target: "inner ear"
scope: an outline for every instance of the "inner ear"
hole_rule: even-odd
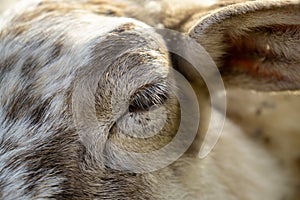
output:
[[[300,44],[299,40],[300,36],[300,25],[290,25],[274,24],[272,25],[257,27],[251,29],[239,35],[231,35],[227,33],[224,38],[226,48],[225,53],[222,59],[220,70],[223,77],[226,83],[232,85],[241,86],[254,89],[267,90],[299,89],[300,63]]]
[[[213,11],[205,16],[201,15],[191,18],[195,21],[189,22],[183,26],[185,31],[207,50],[216,63],[220,70],[224,81],[227,86],[248,88],[258,90],[272,91],[281,90],[300,90],[300,1],[284,1],[276,0],[274,1],[250,1],[232,5]],[[190,27],[191,23],[194,26]]]

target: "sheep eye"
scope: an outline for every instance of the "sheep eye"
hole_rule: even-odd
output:
[[[137,90],[132,96],[131,98],[131,102],[129,106],[129,112],[144,112],[163,104],[169,97],[168,98],[167,90],[167,86],[164,84],[159,83],[157,84],[149,84],[145,85]]]

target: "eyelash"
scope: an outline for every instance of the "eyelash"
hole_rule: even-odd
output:
[[[164,103],[169,97],[167,93],[167,85],[160,83],[156,84],[149,84],[144,86],[140,88],[132,95],[131,102],[129,106],[129,112],[143,112],[148,111],[152,108],[156,106],[164,104]]]

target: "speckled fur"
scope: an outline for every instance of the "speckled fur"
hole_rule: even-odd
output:
[[[213,200],[217,199],[236,200],[277,200],[298,198],[294,192],[294,185],[297,180],[293,173],[280,165],[279,158],[291,166],[290,160],[297,156],[288,157],[287,145],[279,145],[281,148],[275,150],[249,137],[258,123],[248,110],[241,113],[239,103],[244,101],[240,94],[250,94],[249,88],[259,90],[264,89],[261,85],[265,83],[268,91],[295,90],[288,95],[292,99],[299,87],[299,76],[287,74],[293,80],[279,84],[275,80],[263,82],[259,74],[259,79],[244,69],[238,70],[237,78],[232,78],[236,73],[235,69],[223,70],[226,65],[232,63],[232,52],[226,52],[228,41],[213,40],[213,36],[224,37],[224,26],[235,27],[241,25],[241,29],[230,31],[233,40],[238,41],[253,30],[243,27],[236,18],[244,16],[243,20],[256,19],[261,15],[265,16],[264,9],[272,5],[268,13],[275,12],[275,16],[286,22],[285,17],[295,20],[292,29],[296,43],[290,43],[288,30],[286,45],[291,44],[293,51],[299,51],[299,8],[299,1],[250,1],[246,4],[238,4],[244,1],[223,1],[211,6],[205,6],[196,1],[170,3],[164,0],[155,2],[134,0],[118,1],[95,0],[85,1],[24,1],[24,2],[2,16],[0,27],[0,197],[5,200],[18,199],[190,199]],[[122,124],[137,127],[136,133],[144,132],[143,124],[149,124],[155,127],[158,119],[163,116],[161,109],[149,110],[156,117],[148,119],[147,112],[135,112],[129,117],[123,113],[127,104],[137,92],[135,89],[137,85],[165,84],[171,62],[162,38],[153,31],[150,27],[166,27],[188,33],[200,43],[204,45],[218,64],[229,86],[229,104],[229,114],[220,140],[209,156],[201,160],[197,157],[197,152],[188,151],[177,161],[167,167],[148,173],[137,173],[115,170],[108,166],[115,164],[126,166],[127,161],[112,145],[117,144],[125,149],[133,151],[147,151],[159,148],[169,142],[175,134],[178,123],[179,107],[171,92],[164,104],[170,111],[167,116],[166,123],[159,135],[148,140],[135,140],[130,137],[122,136],[121,132],[115,125],[117,121]],[[76,121],[78,109],[83,112],[91,106],[95,107],[98,125],[93,128],[92,117],[88,112],[80,122]],[[279,43],[275,52],[283,52],[280,58],[288,58],[299,64],[299,54],[290,52]],[[271,139],[275,138],[276,144],[280,144],[279,134],[272,135],[272,126],[267,122],[270,116],[266,115],[262,122],[268,129],[267,133]],[[206,97],[199,92],[200,101],[208,107]],[[264,29],[257,29],[258,34],[269,38],[273,37],[263,33]],[[93,94],[92,98],[79,104],[89,93]],[[242,91],[231,89],[235,85],[244,87]],[[299,126],[295,125],[295,137],[298,137]],[[283,131],[289,131],[284,122],[281,127]],[[290,13],[280,12],[287,8],[292,8]],[[279,113],[278,117],[286,117],[289,113]],[[297,100],[289,100],[293,105],[298,106]],[[152,64],[151,68],[141,66],[146,63]],[[290,65],[298,73],[297,65]],[[278,63],[279,72],[285,72]],[[195,87],[202,91],[202,87],[196,84]],[[297,151],[298,147],[295,143],[293,150]],[[221,18],[226,15],[231,21]],[[246,76],[245,81],[240,81],[242,76]],[[270,96],[266,95],[265,99],[270,100]],[[74,106],[74,102],[80,102]],[[242,119],[248,119],[246,123]],[[261,110],[256,112],[265,113]]]

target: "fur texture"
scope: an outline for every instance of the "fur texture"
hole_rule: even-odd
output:
[[[293,134],[293,138],[299,139],[300,126],[296,123],[299,115],[299,28],[300,1],[221,1],[212,5],[207,5],[191,0],[186,3],[179,1],[145,1],[133,0],[117,1],[96,0],[82,1],[78,0],[62,1],[47,0],[43,1],[25,1],[3,15],[1,19],[0,34],[0,199],[147,199],[256,200],[297,199],[298,167],[294,162],[300,154],[298,142],[288,145],[290,140],[279,133]],[[201,81],[184,70],[190,66],[179,59],[171,60],[163,39],[151,27],[167,27],[188,34],[207,49],[220,68],[229,92],[229,112],[221,138],[213,151],[204,159],[199,159],[198,152],[204,128],[201,128],[191,148],[175,162],[160,170],[144,173],[135,173],[129,170],[132,164],[119,148],[132,152],[146,152],[158,149],[169,143],[178,129],[180,110],[176,98],[167,86],[172,64],[188,78],[193,85],[206,117],[210,108],[206,90]],[[269,91],[282,95],[283,90],[294,90],[285,94],[289,97],[276,100],[268,93],[262,93],[262,101],[276,101],[279,106],[277,114],[280,131],[275,129],[270,120],[272,114],[264,114],[260,120],[251,114],[251,108],[256,105],[250,89]],[[276,146],[270,147],[250,137],[258,125],[266,128],[261,133],[263,139],[265,134]],[[296,114],[289,121],[292,125],[279,119],[288,117],[287,109]],[[159,127],[162,120],[164,126],[155,137],[147,137]],[[160,163],[165,158],[153,158],[153,163]],[[144,139],[135,139],[137,135],[146,135]],[[246,94],[252,97],[247,99],[248,105],[244,104]],[[241,86],[242,90],[231,88]],[[118,170],[111,166],[124,169]],[[253,50],[258,54],[252,55]],[[292,150],[296,153],[289,155]],[[241,107],[248,108],[241,111]]]

